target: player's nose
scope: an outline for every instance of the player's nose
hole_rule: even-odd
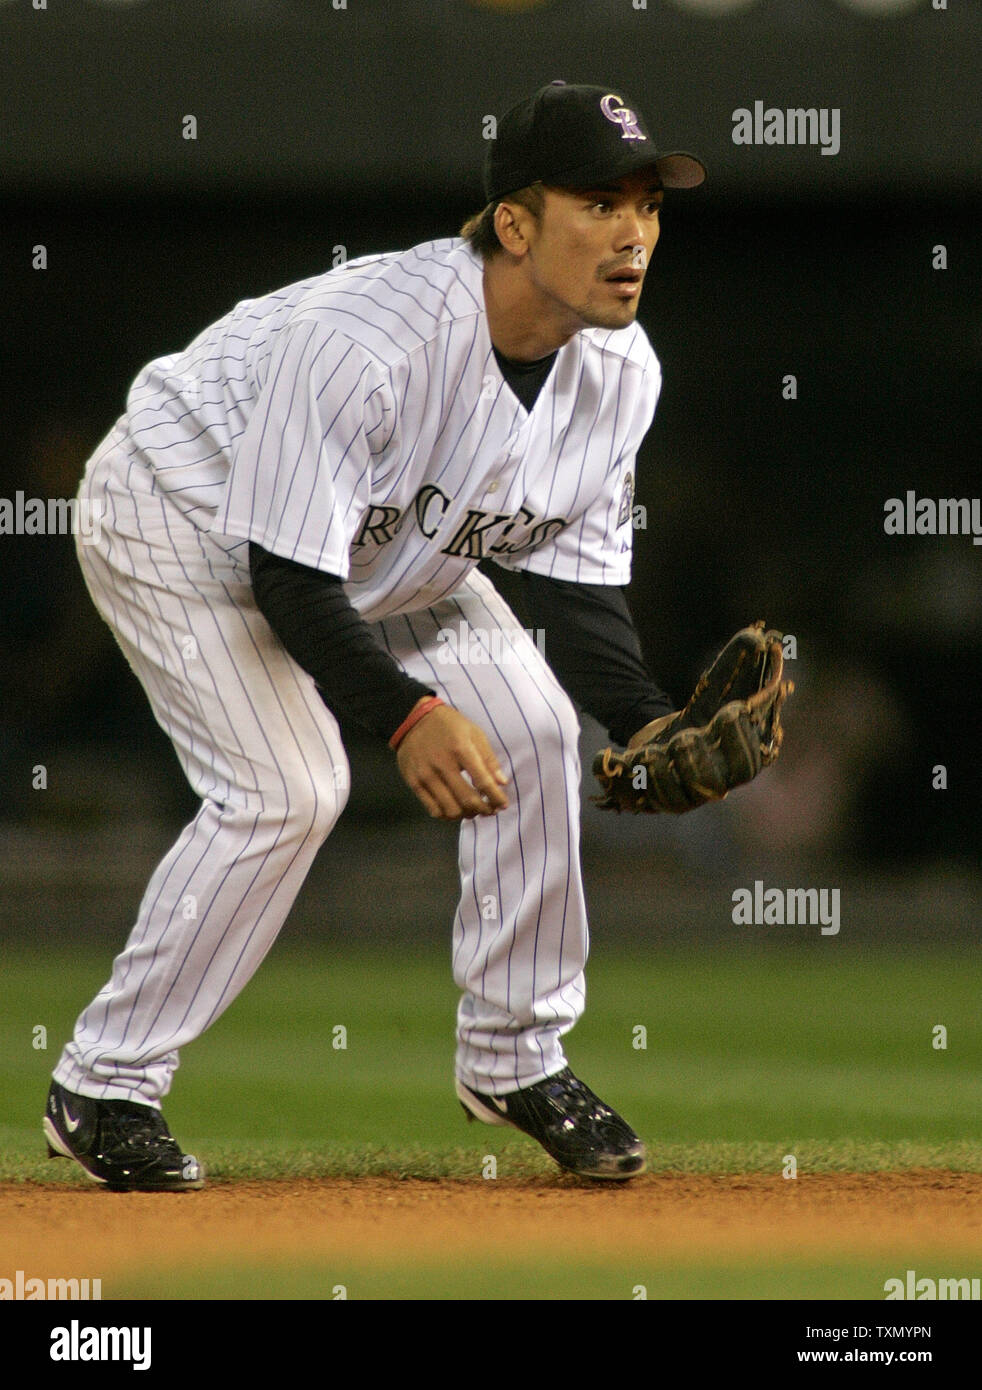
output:
[[[660,234],[660,224],[656,221],[653,226],[639,227],[628,237],[628,246],[632,248],[632,254],[646,263],[658,242]]]
[[[645,230],[643,220],[637,207],[629,205],[621,208],[617,221],[619,237],[623,239],[633,239],[640,243],[645,241]]]
[[[645,255],[649,244],[653,247],[657,240],[658,228],[644,228],[636,215],[631,215],[618,229],[614,250],[619,256],[630,255],[635,259]]]

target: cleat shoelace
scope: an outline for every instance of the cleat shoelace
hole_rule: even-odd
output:
[[[128,1106],[125,1110],[108,1107],[101,1118],[100,1145],[104,1158],[130,1158],[134,1152],[144,1157],[180,1157],[180,1150],[172,1137],[160,1112],[147,1107]]]
[[[595,1135],[611,1129],[621,1130],[623,1123],[610,1125],[615,1118],[612,1111],[589,1092],[583,1083],[575,1079],[558,1079],[545,1088],[544,1095],[563,1128],[569,1128],[571,1114],[575,1114],[577,1122],[582,1125],[588,1125]]]

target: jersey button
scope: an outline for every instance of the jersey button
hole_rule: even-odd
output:
[[[500,483],[496,480],[490,483],[486,491],[489,494],[496,492],[498,490]]]

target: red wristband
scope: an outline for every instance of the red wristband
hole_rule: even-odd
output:
[[[405,736],[421,719],[435,708],[445,703],[439,696],[431,696],[423,699],[413,708],[388,741],[389,747],[395,751]]]

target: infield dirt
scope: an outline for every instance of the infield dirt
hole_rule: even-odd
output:
[[[145,1266],[151,1250],[155,1267],[187,1268],[209,1258],[235,1262],[351,1256],[407,1262],[448,1253],[508,1258],[516,1254],[621,1261],[627,1256],[706,1258],[801,1257],[818,1260],[942,1249],[948,1257],[977,1257],[982,1247],[982,1175],[941,1171],[802,1175],[793,1180],[762,1174],[718,1177],[653,1173],[622,1187],[582,1185],[571,1179],[465,1181],[358,1179],[313,1181],[217,1183],[200,1192],[180,1195],[121,1194],[25,1183],[0,1187],[0,1238],[5,1264],[42,1278],[82,1271],[100,1272],[104,1297],[113,1297],[113,1282]]]

